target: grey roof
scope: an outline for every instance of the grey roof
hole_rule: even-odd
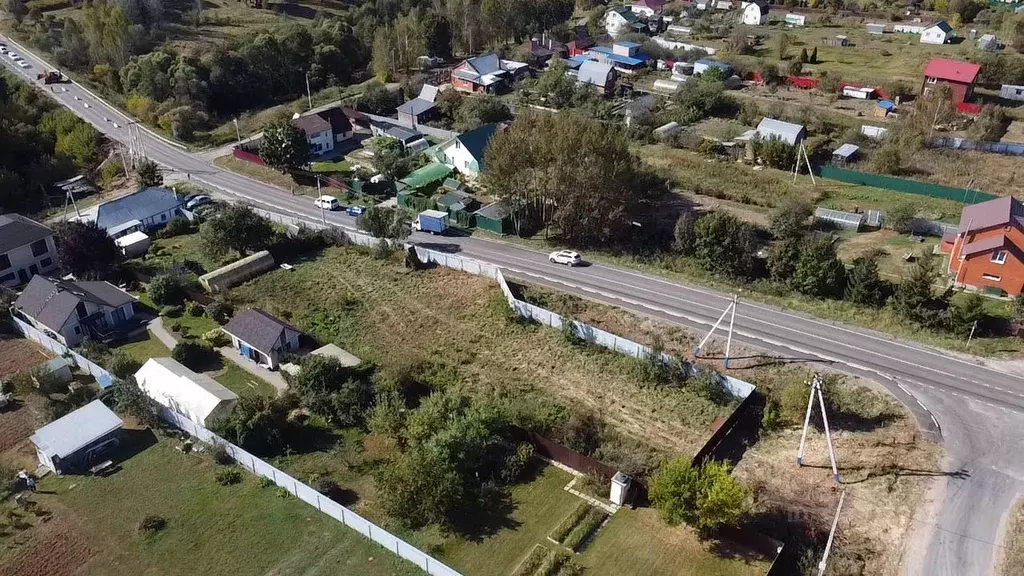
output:
[[[7,252],[53,235],[53,230],[41,224],[19,214],[13,213],[9,214],[0,214],[0,255]]]
[[[624,105],[625,110],[634,115],[650,111],[654,107],[657,102],[657,97],[651,94],[647,94],[636,99]]]
[[[108,229],[119,225],[131,220],[145,220],[155,215],[182,207],[185,203],[183,197],[178,197],[172,192],[162,188],[151,187],[102,204],[98,207],[96,222],[100,228]]]
[[[785,122],[765,117],[759,124],[756,130],[757,134],[763,138],[767,138],[775,136],[783,140],[792,145],[803,139],[806,131],[802,125]]]
[[[319,114],[314,113],[291,119],[292,124],[303,131],[307,136],[331,130],[332,128],[331,124],[327,119],[320,116]]]
[[[502,71],[499,55],[492,53],[471,58],[466,61],[475,71],[479,75],[496,73]]]
[[[287,329],[300,332],[298,329],[257,308],[253,308],[233,317],[222,329],[229,334],[234,336],[260,352],[267,353],[273,350],[280,341],[282,333]]]
[[[496,220],[502,220],[511,214],[511,211],[504,202],[498,201],[483,207],[474,213],[475,215],[489,219]]]
[[[942,20],[927,28],[937,27],[941,29],[944,33],[949,33],[953,31],[950,25],[944,20]]]
[[[967,232],[969,227],[972,232],[998,226],[1002,226],[1013,223],[1020,227],[1024,228],[1024,203],[1010,196],[1006,196],[968,206],[963,209],[958,229],[959,232]]]
[[[417,116],[435,108],[436,107],[435,103],[430,101],[419,98],[410,100],[397,107],[398,112]]]
[[[58,280],[35,274],[14,303],[15,308],[44,326],[56,332],[60,330],[80,302],[91,302],[97,305],[113,308],[135,301],[134,297],[113,285],[104,281],[76,282]]]
[[[135,219],[133,219],[113,227],[107,228],[107,233],[112,236],[124,231],[132,228],[137,226],[140,227],[142,226],[142,221]]]
[[[614,68],[611,64],[603,63],[592,60],[588,60],[580,65],[578,76],[579,81],[598,86],[604,88],[611,81]]]
[[[357,357],[334,344],[330,343],[310,352],[310,353],[331,358],[338,360],[343,366],[350,367],[358,366],[362,361]]]
[[[439,87],[428,84],[424,84],[421,88],[420,94],[418,95],[417,99],[424,100],[430,102],[435,102],[439,92]]]
[[[984,238],[977,241],[966,244],[961,249],[961,256],[968,256],[993,250],[1004,246],[1007,241],[1007,236],[1000,234],[995,236]]]
[[[860,147],[852,144],[846,143],[841,146],[833,152],[833,156],[839,156],[843,158],[848,158],[857,153]]]
[[[93,401],[37,430],[30,438],[33,444],[42,452],[50,457],[66,458],[98,439],[122,427],[123,421],[99,400]]]

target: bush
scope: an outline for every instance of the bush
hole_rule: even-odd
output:
[[[186,305],[185,309],[188,314],[193,317],[200,317],[204,315],[205,309],[202,305],[197,302],[193,301],[189,301]]]
[[[165,306],[160,308],[159,315],[163,317],[173,318],[177,318],[181,316],[183,311],[181,306],[173,305],[175,306]]]
[[[167,522],[165,518],[159,515],[152,514],[144,517],[138,524],[138,532],[145,535],[154,534],[166,528]]]
[[[218,354],[213,348],[208,345],[195,342],[183,341],[175,345],[172,351],[171,355],[174,360],[182,364],[192,370],[201,371],[216,360]]]
[[[649,495],[652,503],[667,524],[675,526],[684,522],[696,529],[705,532],[723,525],[732,525],[738,522],[748,508],[749,492],[738,480],[729,474],[729,467],[725,463],[710,461],[701,468],[693,467],[689,458],[681,457],[670,461],[663,465],[649,483]]]
[[[230,345],[231,339],[222,330],[215,328],[202,335],[202,340],[211,346],[211,347],[218,348]]]
[[[225,444],[221,442],[215,442],[210,444],[208,449],[211,456],[218,465],[230,465],[234,463],[234,460],[230,454]]]
[[[132,375],[141,368],[141,363],[137,360],[122,350],[115,350],[110,355],[106,363],[107,370],[119,379],[125,379]]]
[[[234,310],[232,305],[226,302],[220,301],[216,301],[206,306],[206,315],[219,324],[223,325],[227,323],[233,315]]]
[[[215,473],[215,479],[219,485],[225,486],[237,484],[241,482],[243,478],[242,472],[239,469],[231,467],[233,468],[226,468],[219,470]]]
[[[168,238],[176,236],[188,234],[194,231],[194,228],[191,222],[185,218],[178,218],[172,220],[165,226],[157,232],[156,236],[159,238]]]
[[[169,324],[168,327],[169,330],[174,333],[180,333],[182,329],[182,325],[180,321],[174,321]]]
[[[276,484],[273,479],[264,476],[260,476],[258,482],[258,486],[261,488],[266,488],[276,486]]]
[[[915,205],[909,202],[900,202],[887,212],[885,219],[885,225],[889,228],[900,233],[905,233],[909,232],[917,211]]]
[[[158,306],[183,306],[186,298],[185,288],[181,280],[173,276],[167,275],[160,275],[155,277],[151,280],[147,291],[154,304]]]
[[[883,146],[875,152],[872,158],[871,165],[873,170],[881,174],[895,175],[899,173],[902,167],[903,159],[899,148],[895,145],[888,144]]]

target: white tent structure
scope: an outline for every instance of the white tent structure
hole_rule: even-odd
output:
[[[217,416],[229,414],[239,399],[236,394],[211,378],[194,372],[171,358],[151,358],[136,372],[135,377],[141,389],[155,401],[165,407],[203,426]]]

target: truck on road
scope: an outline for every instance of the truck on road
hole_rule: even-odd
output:
[[[449,228],[449,217],[447,213],[436,210],[426,210],[418,214],[412,225],[412,230],[417,231],[428,232],[432,234],[443,234]]]
[[[67,80],[59,70],[55,70],[38,74],[36,79],[42,81],[46,85],[65,82]]]

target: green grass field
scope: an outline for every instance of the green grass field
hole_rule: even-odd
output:
[[[117,349],[127,353],[141,363],[145,363],[148,359],[156,357],[169,357],[171,352],[162,342],[147,331],[139,337],[140,339],[117,346]]]
[[[306,186],[298,184],[289,174],[284,174],[274,169],[249,162],[228,155],[214,159],[214,164],[220,167],[254,179],[263,182],[288,190],[294,190],[295,194],[305,195],[315,199],[318,195],[315,186]]]
[[[352,169],[352,164],[346,160],[339,160],[336,161],[312,162],[310,167],[313,172],[325,172],[329,173],[340,172],[350,172]]]
[[[228,359],[223,359],[223,369],[213,376],[216,381],[240,396],[251,395],[276,396],[277,392],[273,386],[262,379],[251,374]]]
[[[57,520],[72,519],[81,538],[86,538],[95,554],[83,570],[85,574],[192,574],[236,576],[274,574],[400,576],[423,573],[415,567],[297,499],[279,496],[275,487],[261,488],[253,475],[246,473],[242,484],[222,486],[213,480],[216,466],[208,456],[183,454],[175,451],[173,441],[160,441],[122,463],[122,468],[108,477],[47,477],[39,488],[47,493],[38,496],[43,505],[58,509]],[[150,514],[162,515],[168,523],[163,531],[144,537],[137,532],[138,521]]]

